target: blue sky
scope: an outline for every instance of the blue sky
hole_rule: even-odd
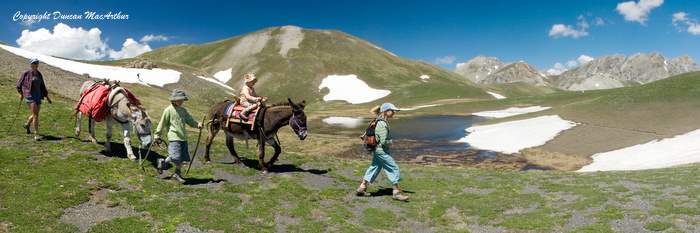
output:
[[[700,19],[700,4],[689,1],[636,0],[624,11],[632,17],[626,21],[624,13],[617,9],[620,1],[593,0],[589,1],[237,1],[223,2],[203,0],[188,2],[142,0],[138,1],[20,1],[6,2],[2,12],[4,17],[0,40],[15,45],[23,30],[51,29],[61,22],[71,27],[98,28],[106,46],[117,51],[128,37],[137,40],[146,35],[165,35],[169,40],[147,42],[152,49],[174,43],[203,43],[254,31],[270,26],[295,25],[303,27],[340,30],[368,40],[400,56],[436,63],[438,58],[455,57],[451,64],[447,58],[440,65],[453,70],[455,63],[465,61],[476,55],[495,56],[504,61],[524,60],[544,71],[557,62],[565,63],[583,54],[594,57],[611,54],[630,55],[639,52],[660,52],[669,58],[685,54],[700,59],[700,31],[694,36],[687,28],[697,24],[696,19]],[[111,11],[130,15],[128,20],[105,21],[83,20],[45,20],[28,26],[12,19],[17,11],[26,14],[60,11],[64,14],[81,14],[86,11],[104,13]],[[567,36],[549,34],[555,24],[571,30]],[[686,12],[685,16],[674,25],[672,18],[676,12]],[[582,20],[586,22],[587,27],[581,25]]]

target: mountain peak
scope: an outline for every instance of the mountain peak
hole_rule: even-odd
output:
[[[464,63],[457,64],[455,72],[474,82],[484,84],[507,83],[515,83],[519,82],[537,85],[546,85],[545,76],[533,68],[533,67],[522,60],[507,64],[505,64],[495,57],[491,57],[480,55],[471,59]]]
[[[495,57],[491,57],[482,55],[479,55],[463,63],[458,63],[456,66],[455,72],[461,75],[471,81],[475,83],[479,83],[489,75],[490,75],[500,68],[501,68],[505,65],[500,60]]]
[[[623,55],[612,55],[599,57],[592,61],[575,68],[562,73],[555,81],[555,86],[563,89],[574,90],[605,89],[621,87],[628,85],[643,84],[655,81],[679,74],[692,71],[699,70],[694,60],[688,56],[680,56],[669,60],[660,53],[656,52],[649,53],[637,53],[627,57]]]

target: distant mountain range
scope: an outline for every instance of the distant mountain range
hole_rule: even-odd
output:
[[[693,59],[688,56],[681,56],[669,59],[658,53],[640,53],[627,57],[620,55],[602,56],[557,75],[547,75],[538,71],[530,65],[523,61],[506,64],[494,57],[478,56],[464,63],[459,63],[454,71],[469,80],[478,84],[523,83],[538,86],[549,86],[565,90],[582,90],[607,89],[644,84],[663,79],[679,74],[699,70],[698,66]]]

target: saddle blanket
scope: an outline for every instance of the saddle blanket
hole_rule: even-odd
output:
[[[237,123],[250,124],[252,125],[256,116],[257,112],[258,109],[255,109],[248,114],[248,121],[245,121],[239,117],[239,115],[245,108],[239,104],[232,102],[230,102],[226,105],[225,110],[225,114],[224,116],[226,120],[227,118],[227,122],[232,123]]]
[[[109,95],[111,90],[109,87],[99,83],[94,83],[88,88],[84,90],[81,94],[80,99],[75,109],[88,116],[98,122],[100,122],[105,119],[105,118],[109,112],[109,109],[107,105]]]
[[[109,113],[109,109],[108,102],[110,94],[112,90],[110,87],[96,82],[82,92],[79,100],[75,108],[76,110],[98,122],[103,121]],[[141,105],[140,101],[129,91],[125,88],[118,88],[120,92],[123,91],[130,103],[137,106]]]

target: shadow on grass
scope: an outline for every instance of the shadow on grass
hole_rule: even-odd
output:
[[[50,135],[42,135],[40,133],[41,138],[40,141],[61,141],[65,138],[56,136]]]
[[[123,143],[111,142],[111,152],[108,152],[104,149],[100,151],[100,155],[101,154],[108,157],[128,159],[126,148]],[[140,148],[131,146],[133,151],[138,161],[139,154],[145,157],[147,161],[151,162],[151,166],[155,168],[159,158],[164,158],[166,157],[153,150],[152,149],[147,157],[146,152],[147,148],[140,149]],[[99,142],[99,144],[104,146],[105,142]]]
[[[393,194],[393,189],[391,188],[381,188],[374,192],[369,193],[371,194],[369,195],[373,197],[382,196],[392,196]],[[401,190],[401,192],[406,193],[412,194],[416,192],[405,190]]]
[[[269,172],[276,173],[302,172],[306,172],[317,175],[327,174],[330,170],[326,169],[321,170],[317,169],[303,169],[293,164],[275,164],[270,168]],[[254,159],[249,159],[241,156],[241,161],[243,166],[253,169],[260,170],[258,160]],[[219,162],[223,164],[228,164],[237,165],[236,163],[228,161],[224,162]]]

